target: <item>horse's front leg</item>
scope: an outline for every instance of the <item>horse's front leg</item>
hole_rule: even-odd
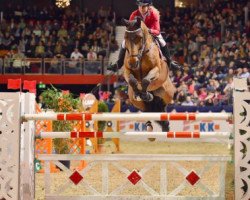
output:
[[[147,91],[148,87],[152,81],[156,80],[159,76],[159,69],[158,67],[155,67],[147,74],[148,75],[144,77],[141,84],[142,88],[141,93],[141,99],[148,102],[153,100],[153,95],[149,92]]]
[[[134,99],[138,101],[141,101],[140,94],[140,92],[138,88],[138,82],[136,78],[135,78],[133,74],[131,74],[130,73],[128,82],[130,86],[131,86],[134,92]]]

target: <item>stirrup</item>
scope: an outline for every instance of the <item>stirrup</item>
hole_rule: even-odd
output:
[[[170,62],[170,68],[173,68],[174,71],[179,70],[182,72],[183,70],[182,66],[176,61],[172,60]]]
[[[146,127],[149,127],[153,129],[152,122],[150,121],[148,121],[145,123]]]

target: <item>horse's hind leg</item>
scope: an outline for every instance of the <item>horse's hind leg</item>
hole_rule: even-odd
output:
[[[134,92],[134,96],[133,98],[138,101],[141,101],[140,94],[140,92],[138,88],[138,82],[132,73],[131,75],[130,73],[129,80],[129,84],[133,90]]]

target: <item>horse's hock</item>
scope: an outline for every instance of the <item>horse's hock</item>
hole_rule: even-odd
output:
[[[226,155],[166,155],[152,154],[128,155],[124,154],[100,155],[60,155],[53,154],[49,155],[38,155],[39,158],[45,161],[45,199],[140,199],[225,199],[225,174],[226,162],[230,160],[230,156]],[[17,200],[21,199],[30,200],[34,200],[34,141],[35,129],[34,120],[42,119],[59,120],[81,120],[83,119],[94,120],[112,119],[112,116],[117,116],[117,120],[129,120],[133,119],[150,120],[198,120],[200,119],[229,120],[231,115],[224,113],[218,113],[214,116],[210,114],[202,113],[167,114],[163,113],[144,113],[128,116],[123,114],[119,115],[115,113],[105,114],[56,114],[49,115],[35,114],[35,96],[31,94],[9,93],[0,93],[0,153],[1,157],[0,164],[0,199],[12,199]],[[250,117],[249,113],[250,107],[249,103],[250,93],[240,89],[234,91],[234,135],[235,145],[234,149],[235,161],[235,199],[249,200],[250,194],[249,187],[250,181],[248,177],[250,168],[249,165],[250,149],[249,142],[249,134],[250,130],[249,123]],[[71,171],[62,165],[59,160],[85,160],[89,163],[85,169]],[[50,174],[50,167],[49,162],[53,162],[60,167],[64,171],[57,174]],[[90,173],[99,173],[100,177],[99,182],[92,177]],[[51,181],[51,176],[54,180],[59,179],[60,186],[56,185]],[[186,165],[183,161],[197,162],[192,166]],[[213,178],[217,184],[208,185],[208,181]],[[109,182],[117,178],[118,182]],[[74,194],[68,193],[71,188]],[[205,165],[198,164],[205,161]],[[66,181],[62,176],[66,175]]]

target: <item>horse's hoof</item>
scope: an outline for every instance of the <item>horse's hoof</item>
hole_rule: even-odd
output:
[[[152,132],[153,131],[153,127],[151,121],[147,121],[145,125],[146,125],[146,128],[147,132]]]
[[[152,132],[153,131],[153,127],[151,122],[150,121],[146,122],[145,126],[146,124],[146,128],[147,132]],[[157,139],[155,138],[148,138],[147,137],[148,141],[153,142]]]
[[[153,99],[154,98],[152,94],[148,92],[141,94],[141,96],[140,96],[143,101],[147,102],[151,102]]]

